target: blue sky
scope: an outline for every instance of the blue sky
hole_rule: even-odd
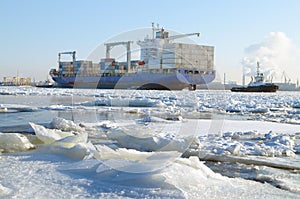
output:
[[[162,1],[122,0],[99,1],[59,0],[47,1],[29,0],[25,1],[15,0],[6,1],[0,0],[1,35],[0,40],[0,82],[3,76],[16,76],[17,72],[21,76],[34,78],[39,81],[45,79],[50,69],[57,66],[57,52],[75,49],[78,53],[78,58],[85,59],[97,45],[117,34],[139,28],[151,27],[151,22],[158,23],[166,28],[185,33],[196,32],[201,32],[201,37],[196,39],[197,44],[215,45],[215,67],[222,79],[224,71],[229,79],[241,82],[242,66],[241,62],[245,56],[245,49],[253,45],[262,44],[270,32],[282,32],[290,40],[296,52],[300,47],[300,28],[299,24],[300,14],[300,1],[294,0],[229,0],[223,1],[219,0],[177,1],[166,0]],[[294,62],[283,68],[295,83],[300,74],[300,67],[297,54],[293,52]]]

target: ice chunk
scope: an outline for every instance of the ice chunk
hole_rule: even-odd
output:
[[[67,147],[73,147],[75,144],[80,143],[87,143],[88,139],[88,134],[86,133],[78,133],[80,134],[68,136],[61,139],[57,140],[53,143],[51,144],[55,145],[59,145]]]
[[[119,148],[115,150],[112,149],[104,145],[97,145],[95,146],[100,153],[101,160],[102,159],[122,158],[133,161],[139,161],[143,162],[147,161],[151,159],[157,159],[157,156],[164,157],[164,159],[167,159],[167,156],[173,157],[175,156],[176,157],[180,156],[180,153],[174,152],[143,152],[132,149]]]
[[[300,109],[300,102],[296,102],[291,106],[294,108]]]
[[[37,110],[37,108],[36,107],[32,107],[24,105],[16,104],[1,104],[0,109],[0,113],[3,112],[32,112]]]
[[[127,148],[135,149],[143,151],[173,151],[184,152],[195,138],[192,136],[181,137],[179,136],[167,134],[158,134],[150,130],[142,129],[137,129],[137,127],[128,127],[123,129],[119,128],[115,129],[111,129],[111,131],[107,133],[107,137],[111,139],[116,140],[122,147]]]
[[[12,190],[8,188],[3,186],[3,185],[0,184],[0,197],[3,197],[9,195],[12,191]]]
[[[231,154],[238,155],[240,154],[240,151],[243,146],[242,144],[238,143],[239,144],[234,144],[227,148],[227,149]]]
[[[63,131],[72,131],[83,132],[84,130],[83,128],[76,124],[72,121],[57,117],[55,117],[50,124],[51,128],[54,128],[59,129]]]
[[[270,133],[265,134],[265,138],[268,139],[272,139],[278,135],[272,131],[268,132]]]
[[[108,106],[109,104],[110,103],[106,100],[101,99],[97,99],[94,103],[89,103],[90,105],[101,106]]]
[[[250,112],[255,113],[266,113],[270,110],[267,108],[262,107],[259,107],[255,108],[251,110],[250,111]]]
[[[227,109],[226,107],[226,112],[235,113],[240,113],[241,111],[241,109],[237,107],[228,107]]]
[[[270,157],[277,157],[282,156],[295,157],[295,152],[297,153],[295,146],[296,139],[296,135],[269,131],[267,134],[259,133],[256,131],[250,131],[242,132],[239,131],[235,132],[227,132],[222,135],[224,136],[200,136],[199,139],[201,143],[201,150],[199,147],[199,150],[207,151],[215,154],[224,155],[234,155],[238,156],[249,155],[265,156]]]
[[[99,152],[99,157],[98,159],[102,160],[105,165],[100,166],[97,170],[97,172],[102,172],[108,167],[116,170],[131,173],[144,173],[153,172],[161,169],[165,167],[172,162],[182,154],[175,152],[142,152],[132,149],[119,148],[114,150],[104,145],[96,145],[96,147]]]
[[[149,117],[151,116],[147,116],[141,121],[144,122],[165,122],[167,121],[163,119],[158,117],[153,116]]]
[[[35,133],[38,138],[39,139],[46,144],[49,144],[54,142],[55,141],[68,136],[74,135],[73,133],[69,132],[62,132],[61,130],[53,129],[48,129],[43,126],[35,124],[30,122],[31,123],[29,123],[34,130]]]
[[[2,108],[0,106],[0,113],[4,113],[8,112],[8,109],[6,107]]]
[[[289,150],[285,150],[284,153],[287,157],[291,157],[296,158],[296,155],[293,151],[288,149]]]
[[[88,137],[87,133],[79,133],[79,134],[66,137],[56,141],[52,143],[48,146],[49,150],[53,152],[66,155],[72,158],[81,159],[88,158],[98,158],[99,155],[94,146],[91,142],[86,142],[88,141]]]
[[[50,110],[62,111],[67,110],[67,109],[68,108],[63,105],[52,105],[47,107],[43,108],[45,109]]]
[[[18,133],[0,133],[0,152],[15,152],[24,151],[35,148],[36,147],[32,144],[30,142],[26,136]]]
[[[76,159],[81,159],[81,160],[85,158],[85,157],[89,155],[89,150],[88,152],[89,146],[87,143],[77,143],[75,144],[69,145],[72,147],[68,147],[65,145],[53,145],[49,146],[50,150],[53,152],[69,156],[70,157]]]
[[[203,180],[204,179],[210,178],[217,179],[225,179],[221,175],[214,172],[203,163],[205,162],[201,162],[198,157],[194,156],[192,156],[187,159],[188,158],[177,158],[175,162],[176,163],[181,165],[185,165],[193,169],[198,170],[198,175],[201,174]]]
[[[300,146],[296,146],[295,148],[294,146],[295,154],[300,154]]]
[[[129,106],[132,107],[152,107],[157,105],[158,103],[158,101],[145,98],[146,99],[138,99],[130,100],[129,102]]]

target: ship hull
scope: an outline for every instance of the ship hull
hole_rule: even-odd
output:
[[[240,87],[234,87],[230,90],[233,92],[275,92],[280,88],[277,85],[273,84],[268,84],[264,85],[256,86]]]
[[[58,87],[77,88],[87,88],[110,89],[142,89],[165,90],[181,90],[188,87],[192,85],[207,84],[211,82],[215,79],[215,72],[208,72],[205,74],[185,74],[178,72],[172,73],[139,73],[127,74],[120,76],[70,76],[52,76],[52,79],[57,83]]]

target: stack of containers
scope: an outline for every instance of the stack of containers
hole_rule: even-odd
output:
[[[191,44],[171,43],[169,43],[164,45],[164,49],[162,55],[162,68],[164,69],[179,68],[193,68],[199,70],[212,70],[213,68],[214,52],[214,47],[212,46],[207,46]]]
[[[115,59],[113,58],[103,58],[105,59],[101,59],[100,64],[100,70],[102,71],[107,70],[109,66],[111,66],[114,61],[115,63]]]
[[[92,61],[80,60],[78,60],[74,62],[73,72],[76,74],[81,75],[92,75],[93,73],[93,65]]]
[[[73,63],[71,62],[60,62],[59,65],[60,70],[63,75],[70,75],[74,72],[72,72],[73,67]]]
[[[75,61],[73,65],[74,65],[74,72],[75,74],[79,74],[80,73],[81,61]]]
[[[82,61],[81,64],[81,71],[83,71],[83,75],[84,74],[88,76],[91,76],[92,74],[93,65],[92,61]]]
[[[207,70],[211,71],[213,70],[214,62],[214,47],[212,46],[206,46],[206,48],[208,53],[207,57],[208,56]]]
[[[93,75],[99,75],[100,73],[100,64],[98,63],[93,63],[92,66],[92,71]]]
[[[164,41],[162,40],[156,40],[152,41],[153,40],[149,41],[143,42],[140,43],[141,47],[141,60],[145,61],[147,63],[148,69],[152,70],[153,69],[160,69],[161,67],[161,59],[163,48]]]
[[[162,68],[165,69],[180,68],[182,64],[182,53],[181,55],[182,44],[178,43],[168,43],[164,45],[163,53],[162,54]]]

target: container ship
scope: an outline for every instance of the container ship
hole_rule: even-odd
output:
[[[106,57],[101,59],[99,63],[95,63],[85,60],[76,60],[76,52],[62,52],[58,54],[58,69],[50,69],[50,75],[56,83],[58,87],[81,88],[119,89],[142,89],[165,90],[181,90],[185,88],[192,90],[196,90],[196,85],[211,83],[215,79],[214,60],[214,46],[210,46],[182,43],[175,43],[174,40],[195,35],[199,37],[200,33],[192,33],[169,36],[169,33],[162,28],[156,27],[152,23],[152,38],[147,37],[142,41],[136,41],[140,48],[140,60],[131,60],[131,46],[134,41],[122,41],[110,43],[105,43],[106,49]],[[110,58],[110,52],[112,48],[121,44],[127,48],[127,58],[126,62],[119,62],[114,58]],[[61,54],[68,54],[72,55],[72,61],[61,61]]]

